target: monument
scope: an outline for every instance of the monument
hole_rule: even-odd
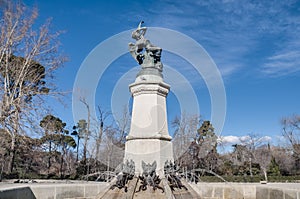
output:
[[[152,44],[149,40],[144,37],[147,28],[142,26],[143,22],[141,22],[136,30],[132,31],[132,38],[137,41],[134,43],[129,43],[129,50],[131,54],[141,67],[134,82],[128,86],[133,97],[132,115],[131,122],[130,131],[126,139],[124,160],[121,166],[121,170],[110,189],[100,199],[123,198],[132,198],[141,199],[150,198],[166,199],[181,198],[194,198],[188,185],[183,185],[177,172],[178,170],[174,162],[171,138],[168,132],[168,128],[166,104],[166,97],[171,87],[163,81],[163,65],[161,62],[161,57],[162,49]]]
[[[151,164],[155,165],[156,173],[160,176],[164,176],[164,166],[166,161],[173,161],[173,152],[172,148],[171,137],[168,132],[167,114],[166,105],[166,98],[170,88],[170,86],[164,82],[162,73],[163,69],[163,65],[161,62],[161,55],[162,49],[154,45],[147,39],[144,36],[148,28],[142,26],[143,22],[140,22],[138,28],[132,32],[132,38],[137,41],[134,43],[129,43],[129,50],[131,54],[141,67],[141,68],[136,77],[135,82],[128,86],[133,97],[132,117],[131,122],[130,131],[126,139],[124,161],[133,161],[135,164],[135,174],[140,176],[143,172],[143,166],[141,165]]]

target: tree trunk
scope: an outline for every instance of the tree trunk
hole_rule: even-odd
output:
[[[268,182],[267,172],[266,169],[263,169],[264,177],[265,177],[265,181]]]
[[[250,157],[249,165],[250,169],[249,167],[251,179],[251,181],[253,177],[252,164],[252,159]]]
[[[79,151],[79,144],[80,138],[78,134],[77,137],[77,151],[76,160],[76,164],[78,162],[79,154],[78,155]]]
[[[15,157],[15,148],[16,140],[14,132],[12,135],[11,133],[11,145],[9,153],[9,172],[11,173],[13,172]]]
[[[85,137],[84,145],[83,152],[83,161],[86,162],[87,158],[87,154],[86,156],[87,152],[87,138]]]
[[[18,125],[19,119],[19,115],[17,111],[15,114],[15,117],[13,121],[12,120],[14,126],[13,130],[12,128],[10,135],[11,133],[11,146],[9,154],[9,170],[11,174],[13,171],[15,161],[16,147],[16,136],[18,132],[19,123]]]
[[[100,146],[102,138],[103,132],[103,123],[101,120],[100,125],[100,129],[98,137],[96,141],[96,159],[99,160],[100,160]]]
[[[110,164],[110,154],[108,157],[107,171],[107,177],[106,182],[108,182],[109,178],[109,174],[108,176],[110,169],[109,170]]]
[[[61,158],[60,169],[60,179],[63,179],[63,157],[61,154]]]
[[[83,159],[86,164],[87,154],[87,145],[89,137],[90,129],[90,109],[89,105],[86,101],[85,98],[80,99],[80,101],[86,106],[88,114],[87,117],[88,117],[87,122],[87,128],[86,132],[83,133],[85,133],[84,140],[83,156]]]
[[[4,163],[1,164],[0,178],[0,182],[2,182],[2,176],[4,168]]]
[[[66,147],[64,142],[63,141],[62,134],[60,137],[61,141],[60,141],[62,144],[62,152],[61,156],[60,171],[60,177],[62,180],[64,175],[63,170],[64,159],[65,153],[65,147]]]
[[[51,161],[51,157],[52,153],[51,155],[52,151],[51,149],[52,145],[51,147],[52,143],[50,139],[49,144],[49,149],[48,162],[48,176],[50,173]]]

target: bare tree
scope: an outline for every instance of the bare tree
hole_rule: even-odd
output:
[[[50,21],[48,21],[36,31],[34,29],[34,22],[38,14],[37,9],[30,10],[20,3],[14,3],[7,1],[7,4],[1,8],[0,33],[0,95],[1,99],[0,122],[1,127],[10,133],[10,147],[9,156],[10,172],[13,170],[15,153],[16,137],[22,130],[23,124],[26,124],[26,117],[30,116],[32,112],[41,109],[44,101],[43,96],[47,95],[54,91],[54,84],[51,84],[51,80],[54,70],[61,66],[65,58],[58,56],[58,46],[57,37],[60,33],[51,34],[49,30]]]
[[[288,141],[289,145],[290,148],[292,149],[294,158],[295,158],[297,168],[300,168],[300,115],[292,115],[294,116],[283,118],[282,121],[283,129],[282,134],[284,138]]]
[[[9,145],[9,141],[8,141],[10,136],[8,132],[3,129],[0,129],[0,182],[2,179],[2,175],[5,169],[6,165],[7,165],[5,160],[8,153],[10,147]]]
[[[197,130],[199,124],[200,116],[196,115],[188,115],[185,113],[183,113],[180,118],[177,115],[172,122],[172,127],[176,129],[175,130],[172,142],[173,142],[174,159],[177,160],[181,155],[187,151],[192,141],[196,138]]]
[[[244,163],[246,161],[248,161],[248,148],[247,150],[246,146],[239,144],[234,144],[233,146],[232,144],[233,150],[232,154],[233,158],[233,163],[236,165],[240,165]]]
[[[253,168],[253,164],[259,164],[262,172],[264,175],[266,181],[267,179],[267,170],[271,160],[271,153],[268,147],[268,141],[267,137],[263,136],[258,136],[260,135],[253,133],[251,133],[246,136],[241,137],[240,140],[240,144],[233,145],[234,149],[235,159],[235,163],[239,163],[242,164],[246,163],[249,167],[248,169],[251,177],[253,177],[254,173]]]
[[[283,175],[295,175],[294,168],[295,170],[295,158],[293,158],[293,154],[292,150],[287,147],[273,146],[272,147],[272,154],[273,156],[276,160],[278,164],[280,169],[280,173]]]
[[[84,140],[83,149],[83,161],[86,162],[87,156],[87,148],[88,142],[91,132],[90,125],[91,127],[91,116],[90,107],[88,103],[87,103],[85,98],[83,97],[79,99],[81,100],[80,101],[86,106],[87,112],[87,117],[86,130],[84,131],[83,132],[82,136]]]
[[[99,122],[98,120],[99,126],[98,132],[95,137],[96,143],[96,155],[95,153],[96,159],[98,159],[99,161],[100,157],[100,147],[102,140],[105,127],[106,128],[104,123],[106,120],[111,114],[110,112],[106,111],[105,111],[99,106],[98,105],[99,118]]]
[[[122,148],[123,148],[126,140],[126,136],[128,135],[130,127],[131,117],[128,110],[128,106],[125,105],[121,113],[115,120],[116,125],[116,129],[115,140],[114,142]]]
[[[104,137],[105,143],[102,147],[102,155],[101,160],[104,161],[107,166],[107,170],[108,172],[111,168],[115,168],[123,161],[125,145],[126,137],[128,135],[130,126],[130,115],[128,111],[128,107],[126,106],[125,105],[121,113],[116,117],[113,125],[109,126],[105,129],[105,135]]]
[[[273,157],[270,149],[270,145],[268,143],[267,145],[263,145],[259,147],[254,151],[254,155],[253,155],[255,160],[260,166],[260,167],[265,179],[265,181],[268,181],[268,170],[272,157]]]

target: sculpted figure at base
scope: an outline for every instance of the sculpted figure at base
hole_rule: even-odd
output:
[[[127,192],[127,185],[128,181],[133,179],[135,171],[135,165],[133,160],[128,161],[127,159],[124,165],[124,163],[121,164],[121,172],[118,174],[116,183],[109,188],[113,190],[116,187],[120,189],[124,188],[124,191]]]
[[[172,191],[175,191],[174,187],[175,188],[181,189],[184,188],[186,190],[188,190],[186,186],[182,184],[182,183],[177,173],[179,170],[180,168],[175,164],[171,162],[173,161],[166,161],[165,164],[164,168],[165,176],[169,183],[169,185]]]
[[[139,24],[137,29],[132,32],[132,38],[136,40],[136,43],[129,43],[129,50],[134,59],[143,67],[141,68],[155,68],[162,72],[163,66],[161,62],[161,54],[162,50],[161,48],[154,45],[148,40],[144,37],[144,36],[147,30],[147,27],[142,27],[143,22],[142,20]]]
[[[141,179],[141,184],[137,192],[141,191],[141,190],[145,191],[147,188],[147,186],[151,186],[153,189],[154,190],[159,189],[163,191],[161,192],[164,192],[164,188],[160,186],[159,185],[161,181],[161,180],[158,175],[157,176],[155,171],[157,166],[157,164],[155,160],[152,164],[147,164],[143,161],[142,160],[142,165],[143,171],[142,176],[139,176],[140,181]]]

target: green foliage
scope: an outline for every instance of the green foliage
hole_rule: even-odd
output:
[[[76,168],[76,173],[77,177],[82,176],[86,174],[88,169],[88,165],[86,164],[86,160],[81,160],[83,161],[80,161]]]
[[[40,122],[40,126],[44,129],[46,134],[51,133],[58,133],[65,132],[65,129],[66,123],[63,123],[61,119],[56,117],[52,115],[46,115]]]
[[[70,133],[69,132],[69,131],[65,129],[66,123],[62,122],[63,121],[59,118],[52,115],[46,115],[40,122],[40,126],[45,130],[45,134],[41,139],[42,143],[48,144],[49,153],[48,154],[48,176],[52,175],[51,174],[52,159],[58,157],[60,157],[60,170],[61,178],[63,178],[63,168],[65,155],[67,154],[67,149],[71,147],[73,148],[77,147],[76,142],[72,136],[66,135]]]
[[[46,87],[45,76],[45,67],[38,63],[32,60],[29,61],[24,58],[13,55],[5,55],[0,64],[0,75],[8,80],[6,89],[11,92],[9,93],[14,93],[14,98],[18,98],[22,87],[26,88],[25,93],[22,89],[25,98],[25,102],[31,102],[32,96],[39,94],[47,94],[50,89]],[[24,77],[20,82],[21,75]],[[26,70],[24,70],[24,66],[26,66]],[[7,65],[10,67],[3,67]],[[25,74],[20,74],[21,72],[25,73]],[[8,58],[5,57],[8,56]]]
[[[70,147],[75,148],[76,146],[76,142],[73,138],[73,137],[66,135],[67,133],[68,135],[69,131],[65,129],[66,123],[62,122],[62,120],[52,115],[48,115],[43,118],[44,119],[40,122],[40,126],[45,129],[45,135],[40,139],[44,142],[53,142],[54,144],[66,147]]]
[[[88,122],[87,124],[86,120],[82,119],[80,120],[79,120],[76,126],[73,126],[73,132],[70,134],[72,135],[76,137],[77,137],[77,152],[76,163],[79,159],[79,143],[80,139],[85,138],[83,139],[88,140],[89,136],[90,136],[91,132],[88,131]],[[84,150],[86,150],[86,146],[84,144]],[[85,151],[84,153],[86,153]]]
[[[234,169],[235,166],[232,161],[228,160],[227,161],[226,159],[222,161],[223,165],[222,163],[218,168],[218,171],[217,172],[222,175],[233,175],[234,171],[235,167]]]
[[[65,135],[63,138],[63,143],[68,146],[74,148],[76,148],[77,145],[76,142],[73,137],[69,136],[70,135]]]
[[[267,172],[269,176],[270,175],[279,176],[280,174],[280,168],[277,162],[276,161],[275,157],[272,157],[269,167]]]
[[[86,121],[87,120],[82,119],[78,121],[76,128],[77,132],[77,135],[81,138],[83,138],[87,136],[87,138],[90,134],[90,132],[88,132],[87,125],[88,125]]]
[[[204,168],[208,170],[216,171],[217,167],[217,163],[219,158],[219,156],[217,152],[217,137],[214,132],[214,128],[210,121],[203,121],[202,125],[201,126],[197,131],[198,135],[197,141],[199,146],[199,153],[200,159],[199,163],[200,168]]]
[[[211,121],[203,121],[202,125],[201,126],[197,131],[198,135],[198,139],[197,140],[200,145],[205,141],[209,140],[212,141],[212,145],[216,146],[217,142],[216,143],[217,137],[214,132],[214,128],[210,122]]]
[[[219,157],[219,155],[217,152],[217,137],[214,132],[214,128],[210,121],[203,121],[202,125],[201,126],[197,131],[197,137],[190,144],[188,149],[179,159],[180,165],[185,167],[188,169],[200,168],[209,170],[214,171],[216,171]]]
[[[38,126],[34,118],[41,112],[44,107],[45,101],[45,97],[55,86],[50,83],[54,71],[61,66],[64,61],[63,57],[59,55],[58,44],[57,38],[60,33],[52,33],[49,29],[50,23],[49,19],[44,25],[39,25],[35,24],[38,13],[36,8],[31,9],[20,1],[5,1],[0,11],[0,56],[0,83],[1,87],[0,98],[1,103],[0,112],[0,127],[5,129],[11,135],[10,139],[9,158],[5,158],[9,165],[5,168],[11,172],[19,166],[15,164],[15,149],[18,145],[15,140],[16,136],[29,132],[27,127],[32,127],[30,132],[34,133],[34,128]]]

